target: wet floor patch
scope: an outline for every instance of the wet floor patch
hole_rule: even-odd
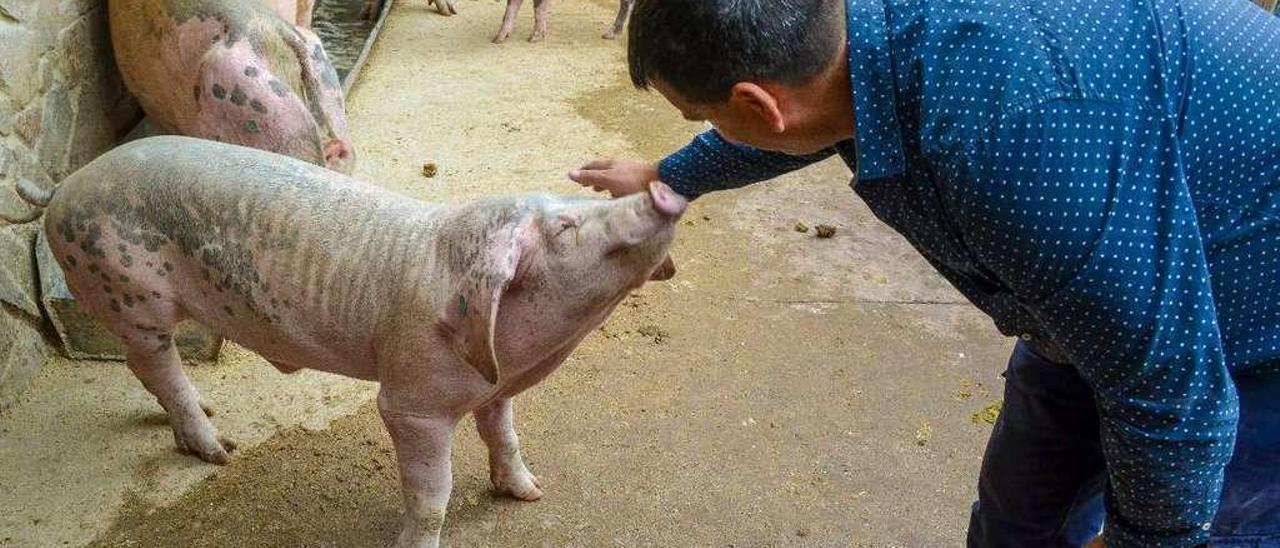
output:
[[[374,38],[373,33],[378,20],[362,17],[363,2],[348,0],[318,0],[313,11],[313,29],[320,39],[341,80],[347,82],[348,76],[356,66],[368,42]]]

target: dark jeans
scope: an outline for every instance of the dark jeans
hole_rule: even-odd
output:
[[[985,454],[979,484],[979,500],[973,504],[968,540],[969,548],[1081,547],[1100,532],[1104,518],[1105,463],[1100,449],[1098,416],[1092,392],[1073,367],[1048,361],[1020,342],[1014,349],[1006,375],[1004,407],[995,426]],[[1211,534],[1213,547],[1280,547],[1280,374],[1235,378],[1241,409],[1235,451],[1226,471],[1225,486]]]

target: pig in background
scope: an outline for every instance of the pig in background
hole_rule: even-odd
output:
[[[493,39],[493,43],[503,43],[508,39],[514,28],[516,17],[524,0],[507,0],[507,5],[503,20],[499,30]],[[534,12],[534,28],[529,38],[529,42],[538,42],[545,39],[547,30],[547,22],[548,0],[533,0]],[[619,10],[612,25],[602,37],[606,39],[614,39],[623,28],[630,14],[634,4],[634,0],[620,0]]]
[[[668,279],[674,272],[667,251],[687,202],[661,183],[653,183],[648,192],[615,199],[545,196],[505,197],[458,205],[428,204],[295,160],[247,148],[177,136],[136,140],[106,153],[67,178],[51,195],[26,182],[18,187],[25,200],[43,206],[49,245],[80,305],[126,343],[128,367],[166,410],[178,448],[215,464],[226,463],[231,446],[219,438],[182,366],[172,339],[175,324],[189,317],[260,355],[284,373],[310,368],[382,383],[376,402],[396,451],[407,509],[398,546],[437,547],[452,483],[451,442],[456,422],[470,412],[489,451],[491,479],[496,490],[523,501],[541,498],[539,482],[523,463],[513,422],[512,397],[549,375],[632,291],[651,279]]]
[[[506,41],[514,30],[515,20],[524,0],[507,0],[507,6],[502,23],[498,32],[493,39],[493,43],[502,43]],[[530,43],[545,40],[547,29],[548,0],[533,0],[535,22],[533,30],[529,38]],[[634,6],[634,0],[620,0],[619,8],[614,22],[602,37],[606,39],[614,39],[623,29]],[[365,0],[363,12],[366,17],[375,17],[386,0]],[[457,13],[450,0],[429,0],[442,15],[452,15]]]
[[[127,88],[137,97],[144,111],[161,132],[237,144],[283,154],[348,174],[354,169],[354,151],[348,131],[341,83],[317,36],[305,27],[309,25],[312,1],[256,0],[111,0],[108,5],[110,26],[116,60]]]
[[[382,7],[388,0],[364,0],[364,4],[362,14],[369,19],[375,19],[381,11]],[[453,5],[452,0],[427,0],[427,3],[434,6],[441,15],[447,16],[456,15],[457,11]]]

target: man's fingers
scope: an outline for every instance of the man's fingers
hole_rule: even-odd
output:
[[[582,170],[600,170],[612,168],[615,162],[613,159],[596,159],[586,164],[579,169]]]
[[[573,170],[568,173],[568,177],[575,182],[584,186],[590,186],[599,189],[609,189],[613,186],[611,178],[606,175],[607,172],[597,170],[583,169]]]

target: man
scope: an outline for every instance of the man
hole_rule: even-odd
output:
[[[1280,91],[1280,23],[1245,0],[639,0],[633,13],[628,56],[632,80],[639,88],[654,87],[690,120],[707,120],[716,127],[658,164],[608,160],[592,162],[569,175],[583,185],[626,195],[659,178],[690,198],[771,178],[838,153],[855,173],[854,190],[879,218],[900,232],[1006,334],[1020,337],[1006,373],[1005,407],[987,448],[969,530],[969,546],[1082,546],[1103,529],[1107,546],[1280,546]]]

